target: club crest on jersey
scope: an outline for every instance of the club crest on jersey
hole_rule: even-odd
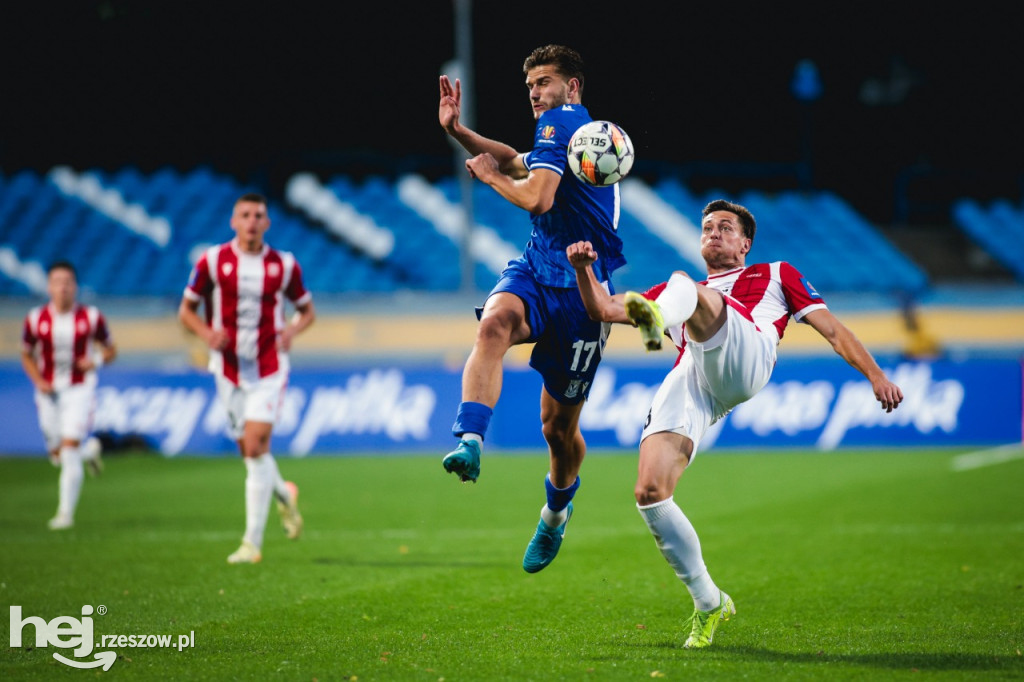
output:
[[[84,320],[80,320],[77,325],[77,329],[78,333],[83,334],[87,333],[88,329],[88,325]]]
[[[542,138],[546,140],[551,139],[555,135],[556,131],[555,127],[550,125],[542,127],[541,134]]]
[[[574,398],[579,394],[581,390],[585,391],[589,383],[581,380],[571,380],[569,385],[565,393],[565,397],[570,399]]]
[[[224,275],[227,276],[231,274],[233,267],[231,263],[223,263],[221,266],[221,270]]]
[[[269,277],[276,278],[280,273],[280,265],[277,263],[269,263],[267,266],[267,273]]]
[[[806,277],[802,277],[800,281],[811,298],[816,298],[820,299],[821,297],[811,284]]]
[[[49,323],[44,321],[39,324],[39,331],[40,335],[46,335],[49,331]]]

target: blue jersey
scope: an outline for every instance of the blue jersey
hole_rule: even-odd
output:
[[[592,120],[586,108],[579,104],[568,104],[544,112],[537,121],[534,148],[523,157],[527,169],[548,169],[562,176],[551,209],[542,214],[531,214],[533,229],[523,256],[540,283],[554,287],[576,287],[575,273],[566,256],[567,246],[578,241],[590,241],[599,257],[593,268],[599,280],[607,280],[613,271],[627,262],[622,254],[622,241],[617,233],[620,205],[618,184],[608,187],[595,187],[582,182],[570,172],[566,172],[568,144],[574,132],[582,125]]]

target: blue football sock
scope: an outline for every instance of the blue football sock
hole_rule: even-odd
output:
[[[547,498],[547,505],[550,510],[554,512],[558,512],[566,508],[569,503],[573,498],[582,481],[578,476],[572,485],[563,489],[556,488],[550,479],[550,475],[545,478],[545,483]]]
[[[488,427],[493,412],[492,408],[482,403],[465,401],[460,403],[455,422],[452,428],[452,432],[456,437],[460,437],[465,433],[472,433],[484,436]]]

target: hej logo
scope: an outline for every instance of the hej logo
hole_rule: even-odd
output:
[[[35,647],[44,648],[50,645],[63,649],[74,649],[73,653],[76,658],[84,658],[92,653],[94,645],[94,629],[92,615],[95,609],[90,605],[84,605],[81,610],[82,619],[66,616],[57,617],[48,622],[37,616],[22,617],[22,606],[10,606],[10,647],[21,647],[23,630],[26,625],[32,625],[35,630]],[[55,659],[67,665],[77,668],[93,668],[102,666],[104,671],[109,670],[118,655],[113,651],[103,651],[95,654],[94,660],[86,662],[66,658],[57,652],[52,653]],[[105,607],[101,607],[100,616],[105,612]]]

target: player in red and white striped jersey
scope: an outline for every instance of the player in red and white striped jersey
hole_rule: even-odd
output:
[[[638,479],[634,490],[638,508],[664,557],[686,585],[694,601],[695,611],[685,648],[700,648],[710,645],[718,624],[736,611],[732,599],[715,585],[704,563],[695,529],[672,498],[679,478],[695,455],[706,428],[767,385],[776,361],[776,349],[790,318],[809,324],[831,344],[836,352],[871,381],[876,399],[887,412],[895,409],[904,398],[900,389],[888,379],[864,345],[828,309],[820,295],[793,266],[785,262],[745,264],[757,227],[752,213],[741,205],[719,199],[707,205],[702,214],[701,252],[708,269],[708,279],[697,284],[683,272],[674,272],[669,281],[644,292],[610,296],[598,283],[590,265],[598,258],[589,242],[578,242],[567,249],[589,316],[604,321],[638,325],[648,349],[660,348],[662,333],[670,336],[681,353],[655,396],[641,439]]]
[[[35,399],[40,427],[52,461],[60,467],[58,511],[48,524],[52,530],[71,528],[82,485],[84,461],[92,473],[100,473],[100,442],[89,434],[92,424],[97,380],[96,369],[116,357],[116,349],[103,316],[95,306],[78,305],[76,271],[70,262],[58,261],[48,269],[47,291],[50,299],[46,305],[33,308],[25,318],[23,332],[22,366],[35,387]]]
[[[743,267],[736,267],[717,274],[711,274],[700,284],[724,294],[726,305],[735,306],[738,302],[744,310],[740,314],[748,315],[758,328],[778,345],[791,318],[799,322],[810,312],[827,308],[823,298],[816,292],[807,279],[788,262],[778,261],[770,263],[759,263]],[[685,352],[686,340],[683,333],[684,324],[680,323],[664,330],[679,350],[678,364]],[[668,282],[663,282],[642,293],[642,297],[655,302],[668,286]]]
[[[246,530],[240,548],[228,557],[229,563],[255,563],[261,560],[261,547],[271,499],[276,497],[286,535],[294,540],[302,531],[302,519],[297,508],[297,486],[282,478],[270,449],[271,434],[285,394],[289,372],[288,352],[294,336],[307,328],[316,319],[311,295],[303,284],[301,268],[291,253],[274,250],[263,241],[270,224],[265,197],[257,194],[245,194],[235,202],[230,223],[237,236],[232,241],[208,248],[194,266],[179,309],[179,317],[185,327],[203,339],[210,349],[209,369],[214,375],[218,396],[227,410],[231,434],[237,442],[247,468],[246,489]],[[297,311],[289,321],[285,321],[284,299],[291,301]],[[205,320],[197,314],[201,303],[205,308]]]

